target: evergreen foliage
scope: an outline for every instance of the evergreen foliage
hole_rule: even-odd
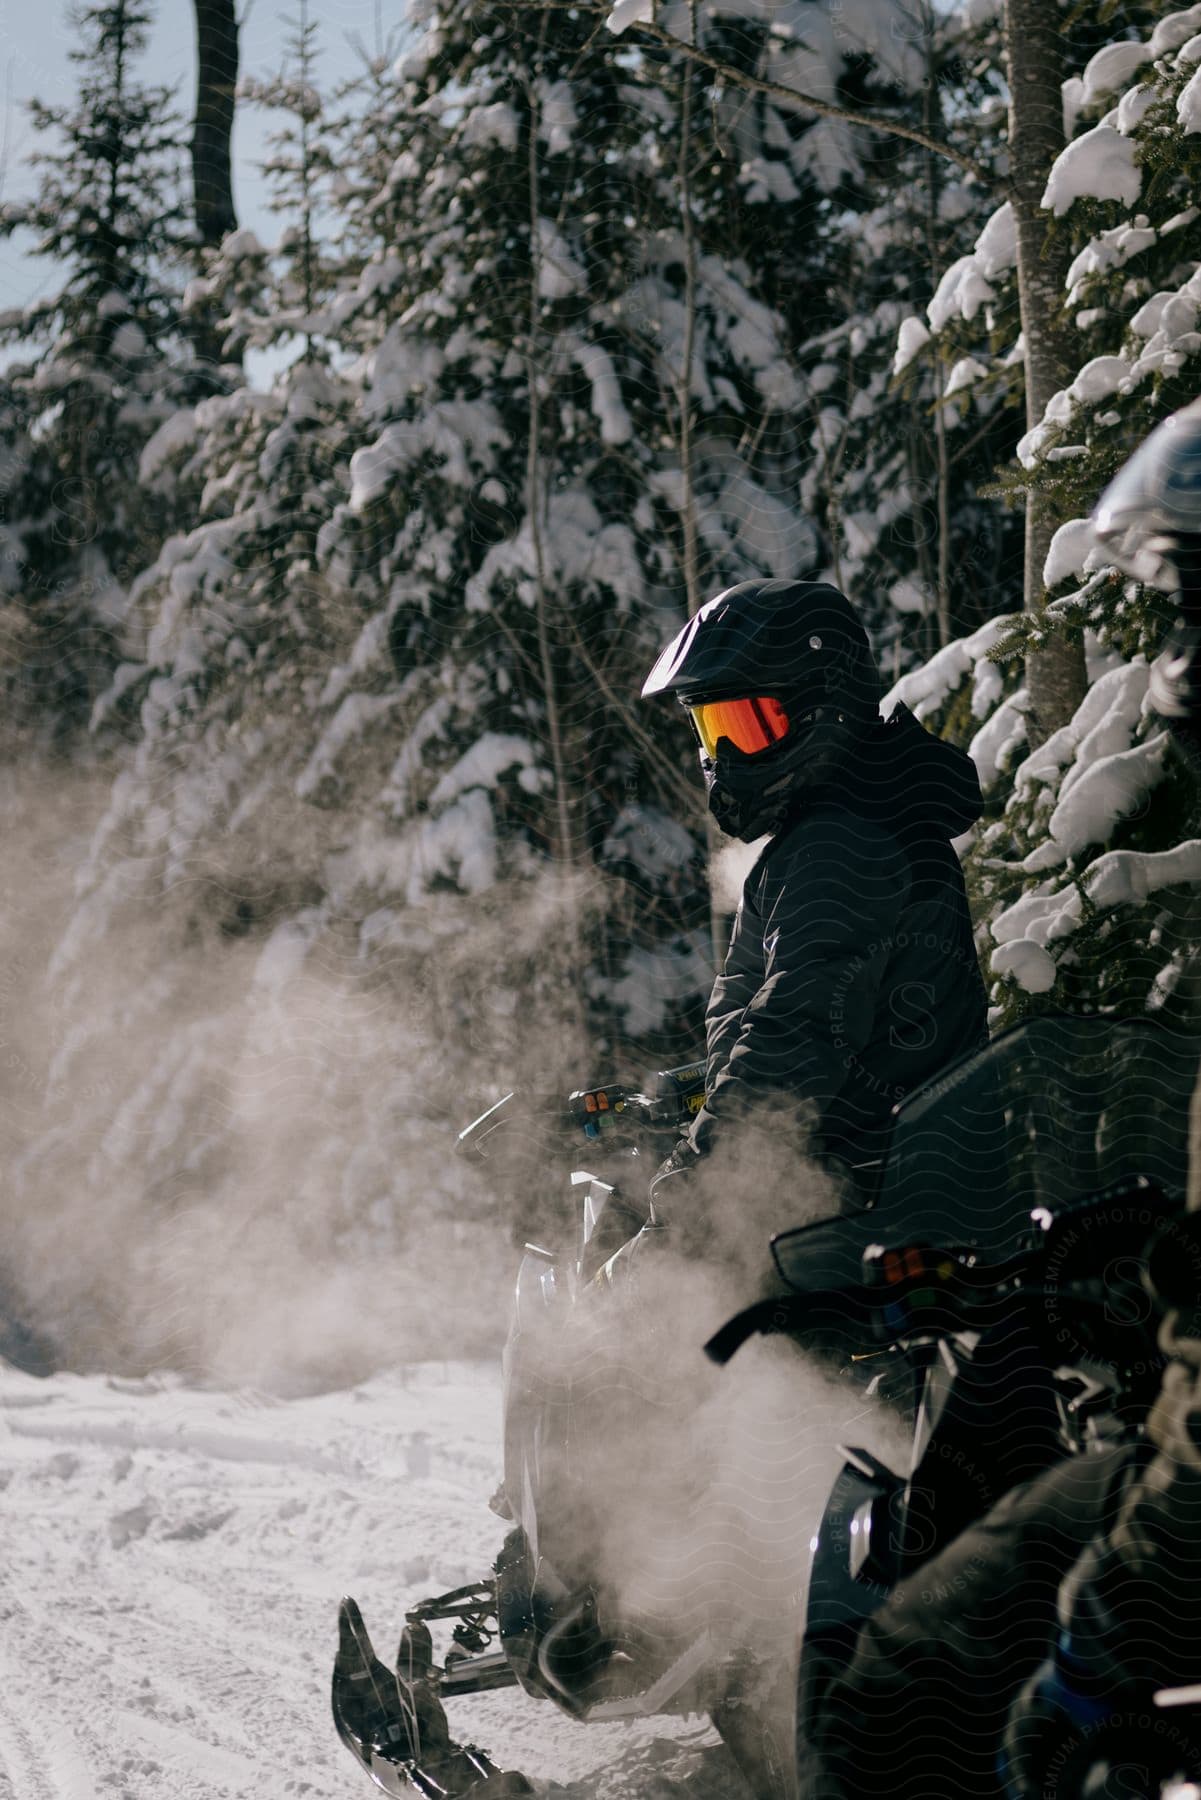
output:
[[[873,142],[848,212],[832,220],[826,257],[846,296],[840,321],[823,337],[813,383],[823,395],[801,494],[828,525],[833,574],[866,608],[884,665],[897,672],[991,615],[1020,589],[1021,523],[979,492],[1016,444],[1020,370],[972,408],[963,398],[972,370],[961,349],[914,318],[918,307],[936,307],[946,271],[972,247],[1004,177],[1002,81],[991,49],[996,27],[967,29],[959,19],[920,6],[913,11],[912,50],[919,60],[910,91],[892,113],[954,146],[989,178],[971,175],[912,142],[882,136]]]
[[[29,159],[37,180],[33,195],[0,209],[0,233],[33,233],[36,253],[52,265],[61,285],[27,308],[0,317],[0,342],[12,351],[2,384],[6,453],[3,484],[5,685],[10,705],[56,733],[79,723],[110,676],[132,577],[152,558],[166,526],[164,510],[138,485],[139,452],[166,415],[198,389],[180,326],[179,274],[188,238],[180,207],[180,125],[167,90],[138,84],[134,65],[144,43],[150,13],[140,0],[79,6],[74,18],[80,41],[70,54],[81,73],[76,97],[65,105],[30,104],[38,145]]]
[[[271,329],[305,331],[306,357],[267,397],[240,390],[172,423],[157,446],[183,486],[203,475],[197,529],[169,544],[138,586],[144,643],[105,704],[139,704],[138,784],[122,793],[120,830],[173,878],[197,856],[225,894],[248,881],[278,909],[287,895],[324,894],[309,925],[554,877],[560,897],[533,963],[552,994],[577,989],[612,1056],[668,1054],[693,1040],[711,974],[700,803],[680,722],[637,705],[639,679],[691,603],[750,573],[796,574],[820,565],[822,541],[797,503],[814,393],[788,322],[831,306],[815,219],[832,235],[831,196],[861,171],[855,147],[811,124],[799,131],[774,108],[749,121],[710,91],[690,63],[616,56],[586,17],[482,2],[461,10],[424,9],[417,42],[391,71],[371,61],[331,144],[314,92],[311,33],[303,21],[283,83],[247,91],[290,109],[295,122],[270,167],[292,198],[281,268],[255,299],[266,265],[245,232],[228,241],[205,282],[228,293],[230,344],[265,344]],[[871,87],[867,64],[829,44],[831,75]],[[708,114],[740,151],[713,158],[695,122]],[[320,247],[312,224],[352,198],[353,217]],[[277,462],[285,436],[300,460]]]
[[[284,72],[273,82],[248,85],[247,93],[285,119],[271,140],[268,170],[283,226],[278,244],[267,252],[248,229],[233,232],[210,259],[198,301],[224,332],[226,347],[292,350],[295,358],[267,392],[239,384],[172,413],[142,452],[142,480],[182,524],[136,581],[125,639],[126,658],[97,708],[97,723],[120,723],[135,740],[130,774],[110,815],[105,838],[141,859],[164,885],[197,880],[217,903],[217,925],[235,936],[316,896],[314,837],[295,785],[306,751],[296,713],[314,708],[331,659],[352,626],[318,569],[318,535],[344,496],[349,384],[331,365],[324,311],[336,288],[335,265],[315,230],[332,163],[314,79],[315,30],[303,13],[286,43]]]
[[[145,13],[133,0],[82,14],[88,71],[77,106],[43,118],[60,133],[35,200],[3,214],[7,230],[33,226],[69,274],[57,298],[1,326],[24,350],[0,382],[5,668],[42,715],[69,724],[88,709],[119,770],[60,966],[77,982],[137,891],[189,942],[254,951],[258,998],[321,966],[353,971],[376,1007],[403,1008],[426,1082],[459,1093],[465,1040],[481,1086],[498,1072],[559,1088],[693,1056],[712,965],[706,822],[686,728],[637,696],[654,654],[700,601],[749,574],[830,575],[860,604],[899,698],[977,757],[989,811],[965,858],[999,1021],[1038,1006],[1186,1009],[1201,858],[1195,787],[1144,707],[1147,667],[1171,601],[1092,562],[1086,515],[1110,473],[1158,419],[1195,392],[1200,364],[1201,10],[1133,1],[1061,8],[1071,62],[1072,143],[1048,176],[1047,231],[1069,235],[1075,258],[1066,305],[1079,373],[1024,440],[1012,222],[1001,204],[1007,111],[995,5],[876,0],[659,6],[663,27],[754,75],[830,96],[882,122],[878,132],[721,79],[660,39],[614,40],[595,11],[495,0],[412,5],[403,50],[378,44],[327,108],[313,24],[300,14],[281,76],[242,93],[285,114],[268,166],[281,212],[277,244],[233,232],[181,297],[170,108],[131,80]],[[1072,724],[1032,755],[1026,745],[1019,498],[1047,494],[1065,523],[1045,573],[1052,602],[1038,629],[1084,635],[1092,685]],[[190,315],[219,321],[225,363],[216,378],[190,358]],[[971,173],[885,131],[887,120],[941,135],[973,163]],[[293,358],[267,389],[245,383],[243,352],[287,349]],[[201,1106],[202,1085],[180,1047],[171,1104]],[[218,1028],[196,995],[188,1027],[201,1062]],[[163,992],[151,976],[125,1021],[146,1023]],[[78,492],[88,530],[63,535]]]
[[[1147,667],[1172,613],[1171,598],[1104,565],[1086,516],[1114,472],[1158,420],[1197,393],[1201,251],[1194,202],[1200,117],[1187,97],[1201,58],[1201,8],[1117,6],[1101,31],[1089,8],[1064,11],[1079,71],[1064,89],[1070,141],[1047,178],[1048,232],[1069,233],[1074,254],[1063,304],[1074,338],[1078,370],[998,475],[997,492],[1011,499],[1033,489],[1049,497],[1062,524],[1044,571],[1051,604],[1040,621],[1000,618],[899,684],[927,720],[972,749],[986,784],[990,817],[966,861],[1001,1021],[1035,1008],[1191,1011],[1195,982],[1181,979],[1194,957],[1199,812],[1195,784],[1146,706]],[[930,314],[936,348],[974,360],[969,403],[985,412],[1015,381],[1010,348],[1016,315],[1007,293],[1003,221],[995,217],[973,252],[951,267]],[[1020,655],[1043,632],[1085,633],[1091,686],[1074,721],[1027,756]]]

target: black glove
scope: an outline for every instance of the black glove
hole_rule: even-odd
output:
[[[1048,1793],[1075,1796],[1085,1788],[1091,1772],[1120,1750],[1128,1761],[1137,1760],[1139,1724],[1149,1725],[1153,1716],[1149,1691],[1138,1685],[1102,1680],[1074,1656],[1069,1637],[1063,1632],[1052,1655],[1036,1670],[1012,1704],[1000,1764],[1008,1800],[1035,1800]]]
[[[672,1210],[677,1210],[686,1183],[702,1157],[686,1136],[678,1140],[671,1153],[660,1166],[650,1183],[649,1196],[653,1214],[661,1223],[665,1212],[669,1223]]]

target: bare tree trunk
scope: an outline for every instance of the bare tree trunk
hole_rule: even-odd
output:
[[[231,143],[235,112],[235,92],[238,73],[238,27],[233,0],[195,0],[197,39],[197,94],[192,145],[192,163],[196,225],[202,244],[213,248],[237,224],[232,185]]]
[[[682,500],[683,569],[688,616],[693,617],[702,605],[699,566],[699,534],[697,520],[692,408],[692,384],[697,312],[697,252],[695,222],[692,209],[693,109],[694,66],[687,62],[681,69],[680,143],[677,170],[685,268],[684,329],[677,399],[678,405]],[[715,970],[723,968],[728,945],[727,919],[711,891],[709,913],[710,939]],[[711,857],[722,847],[722,834],[711,816],[707,816],[707,837]],[[690,41],[697,42],[697,0],[689,0]]]
[[[952,636],[952,608],[950,590],[951,543],[950,498],[950,470],[944,405],[941,398],[943,367],[941,359],[936,359],[935,368],[939,389],[934,412],[935,432],[937,518],[938,539],[936,554],[936,616],[939,648],[949,643]],[[936,285],[939,268],[939,219],[942,188],[942,164],[934,152],[928,148],[924,154],[926,182],[925,230],[932,288]],[[925,6],[920,18],[927,45],[927,71],[924,95],[923,128],[933,139],[944,125],[935,40],[935,20],[932,7]]]
[[[1011,101],[1009,131],[1011,197],[1017,225],[1019,294],[1024,338],[1028,427],[1038,425],[1051,398],[1072,379],[1071,343],[1061,315],[1070,249],[1064,233],[1056,244],[1047,245],[1047,216],[1040,204],[1050,168],[1064,144],[1061,84],[1064,76],[1059,7],[1050,0],[1006,0],[1005,33]],[[1045,648],[1028,654],[1026,674],[1030,700],[1030,739],[1036,745],[1069,720],[1087,688],[1083,648],[1055,637]],[[1056,522],[1049,506],[1036,489],[1027,496],[1024,603],[1027,614],[1040,615],[1045,605],[1043,569]]]
[[[529,208],[530,275],[526,354],[529,408],[526,499],[535,567],[535,610],[539,666],[546,707],[555,799],[555,856],[564,872],[570,870],[575,849],[569,788],[570,776],[565,755],[563,725],[559,700],[555,647],[552,631],[542,523],[544,488],[541,469],[541,444],[542,419],[539,360],[537,350],[539,332],[541,256],[539,228],[540,196],[537,135],[538,123],[536,90],[532,81],[529,90],[528,204]],[[546,30],[545,16],[542,23],[542,41]]]
[[[682,69],[681,128],[677,175],[679,186],[681,227],[684,245],[685,292],[684,298],[685,318],[678,393],[682,494],[683,566],[688,616],[692,618],[701,606],[692,427],[692,381],[697,309],[697,259],[695,225],[692,212],[691,159],[693,153],[692,134],[693,70],[689,64]],[[690,6],[691,36],[696,38],[696,8],[694,0]]]
[[[239,54],[235,0],[195,0],[197,47],[197,92],[191,155],[195,222],[201,248],[214,249],[237,224],[232,182],[231,148]],[[215,363],[221,359],[221,340],[214,319],[201,317],[193,334],[197,355]]]
[[[583,871],[586,852],[578,826],[580,809],[577,790],[587,776],[580,733],[572,731],[561,687],[563,631],[554,614],[554,602],[547,564],[543,513],[549,486],[541,457],[544,416],[540,386],[542,359],[539,355],[542,257],[540,233],[541,191],[538,143],[539,122],[537,76],[541,68],[548,21],[544,13],[527,89],[528,107],[527,197],[530,247],[530,269],[525,355],[529,403],[526,473],[526,502],[534,561],[535,615],[538,672],[545,705],[554,797],[553,860],[561,907],[561,943],[566,946],[561,983],[563,1022],[574,1047],[585,1042],[585,1006],[569,960],[583,938],[577,882]]]

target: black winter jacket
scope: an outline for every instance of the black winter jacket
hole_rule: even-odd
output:
[[[840,788],[811,791],[792,820],[770,840],[747,878],[722,973],[715,983],[707,1013],[707,1098],[689,1133],[692,1149],[705,1154],[756,1112],[777,1120],[782,1102],[812,1148],[857,1163],[882,1152],[891,1107],[947,1062],[987,1041],[986,1003],[960,865],[950,842],[978,819],[982,805],[976,771],[968,756],[926,733],[905,706],[875,726]]]

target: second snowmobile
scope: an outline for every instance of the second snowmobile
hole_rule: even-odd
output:
[[[891,1469],[863,1448],[849,1448],[815,1536],[800,1681],[800,1757],[833,1676],[850,1661],[861,1627],[891,1594],[1018,1485],[1072,1459],[1105,1456],[1102,1474],[1140,1456],[1145,1422],[1167,1360],[1156,1339],[1161,1316],[1146,1276],[1149,1257],[1195,1266],[1198,1238],[1183,1225],[1189,1108],[1201,1040],[1151,1021],[1050,1015],[1014,1027],[900,1107],[877,1202],[862,1214],[814,1224],[776,1238],[774,1255],[794,1299],[748,1309],[713,1339],[709,1351],[723,1364],[760,1329],[806,1335],[834,1327],[890,1347],[914,1384],[910,1466]],[[1128,1794],[1132,1768],[1148,1770],[1144,1800],[1159,1800],[1161,1782],[1201,1780],[1201,1695],[1164,1689],[1138,1729],[1123,1720],[1121,1741],[1086,1743],[1056,1776],[1060,1800]],[[941,1738],[938,1718],[923,1720],[924,1793],[938,1792],[939,1757],[946,1789],[985,1800],[1002,1792],[981,1712],[979,1769],[964,1770],[969,1746]],[[880,1771],[872,1764],[863,1784],[874,1793]],[[999,1694],[998,1737],[1008,1696]]]

